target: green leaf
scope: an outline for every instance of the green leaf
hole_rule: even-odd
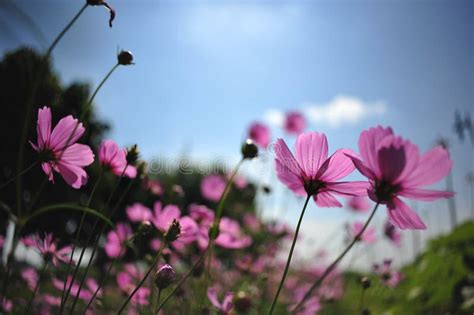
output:
[[[49,206],[44,207],[36,210],[32,214],[27,220],[27,222],[34,218],[47,213],[56,211],[61,210],[70,210],[83,212],[94,216],[100,219],[105,222],[113,228],[115,227],[113,223],[106,217],[95,209],[72,204],[62,203],[64,204],[57,204]]]

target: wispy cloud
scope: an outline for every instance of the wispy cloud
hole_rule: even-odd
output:
[[[282,127],[284,123],[285,118],[285,114],[281,111],[277,109],[269,109],[264,113],[264,117],[263,118],[266,123],[272,126],[278,127]]]
[[[364,101],[359,98],[351,96],[339,95],[329,102],[324,104],[320,104],[304,103],[303,108],[304,112],[308,120],[313,123],[320,124],[326,124],[332,127],[339,127],[347,124],[352,125],[356,124],[369,117],[382,115],[387,112],[387,107],[386,103],[382,101],[368,102]]]

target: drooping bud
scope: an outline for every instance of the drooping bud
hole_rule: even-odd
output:
[[[371,286],[371,282],[369,278],[365,276],[361,278],[360,282],[362,286],[363,289],[367,289]]]
[[[155,273],[154,278],[155,285],[160,289],[164,289],[174,282],[176,277],[176,273],[174,269],[169,264],[165,264]]]
[[[117,57],[118,59],[118,64],[123,65],[132,65],[133,63],[133,56],[131,52],[122,50],[120,52]]]
[[[164,237],[166,242],[169,243],[170,243],[178,239],[180,235],[181,231],[181,227],[179,221],[178,221],[175,219],[173,219],[173,221],[170,226]]]
[[[247,139],[243,145],[242,144],[241,151],[244,159],[250,159],[254,158],[258,156],[258,148],[251,139]]]
[[[108,3],[103,0],[86,0],[86,3],[91,6],[103,6],[110,12],[109,25],[111,27],[112,27],[112,23],[115,17],[115,11]]]
[[[239,291],[235,297],[234,300],[234,305],[237,311],[244,313],[248,312],[252,306],[252,302],[249,296],[243,291]]]

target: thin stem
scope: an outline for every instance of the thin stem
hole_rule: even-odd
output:
[[[237,164],[234,169],[226,184],[224,191],[221,196],[218,205],[216,209],[216,213],[214,217],[213,223],[211,227],[211,235],[208,248],[209,250],[209,259],[207,263],[206,274],[206,279],[210,278],[210,266],[212,257],[212,253],[214,242],[218,235],[219,226],[223,211],[225,202],[231,186],[235,177],[237,174],[239,169],[244,161],[243,157]]]
[[[159,288],[158,287],[157,297],[152,302],[152,309],[155,310],[153,314],[158,314],[157,305],[158,307],[160,299],[161,295],[161,291],[163,291]]]
[[[161,256],[162,251],[163,251],[167,244],[166,240],[164,240],[158,252],[148,270],[142,279],[139,283],[127,298],[125,302],[122,305],[117,314],[121,314],[124,309],[125,309],[127,305],[136,293],[144,283],[152,271],[153,271]]]
[[[29,313],[35,297],[39,288],[40,283],[47,269],[48,265],[49,265],[47,261],[45,261],[41,270],[38,280],[36,284],[33,292],[32,295],[29,300],[28,305],[25,311],[25,315]]]
[[[362,290],[359,302],[358,314],[361,314],[364,304],[364,300],[366,288],[362,288]]]
[[[279,295],[283,287],[290,265],[293,253],[295,247],[299,232],[302,221],[309,201],[312,195],[308,194],[299,218],[294,236],[293,240],[288,257],[284,271],[276,293],[271,306],[269,313],[270,315],[273,314],[274,310],[276,306]]]
[[[14,181],[19,177],[23,175],[29,171],[30,170],[37,165],[38,161],[36,161],[19,173],[11,178],[1,185],[0,186],[0,190],[4,188]]]
[[[205,255],[209,248],[209,244],[208,246],[201,254],[198,259],[193,265],[191,268],[180,281],[176,286],[164,299],[160,304],[157,309],[157,313],[163,308],[166,303],[177,291],[184,283],[189,277],[200,263],[201,263],[205,256]]]
[[[348,246],[328,267],[324,272],[315,282],[307,292],[301,301],[293,308],[292,313],[296,312],[303,304],[309,297],[314,289],[320,286],[320,285],[326,278],[336,267],[338,264],[350,250],[354,245],[360,238],[365,231],[374,216],[379,205],[379,203],[377,203],[371,213],[364,226],[354,238]]]
[[[48,58],[51,54],[55,47],[64,35],[72,26],[81,15],[87,7],[88,5],[89,4],[85,3],[73,18],[60,33],[51,44],[46,53],[46,57]]]
[[[88,102],[86,106],[86,111],[81,115],[83,119],[83,117],[88,110],[99,90],[100,90],[103,85],[117,68],[121,64],[117,63],[111,69],[106,75],[103,79],[99,84],[93,93]]]
[[[77,247],[84,223],[85,222],[86,212],[83,212],[81,218],[80,222],[72,249],[71,253],[66,272],[66,280],[65,280],[61,297],[60,314],[62,314],[69,294],[70,294],[74,279],[82,259],[84,251],[81,252],[80,259],[75,270],[74,275],[70,283],[67,292],[66,290],[67,284],[67,280],[73,260],[74,253]],[[94,185],[90,195],[86,204],[86,207],[89,207],[93,197],[102,179],[103,171],[101,170],[99,174],[99,177]]]

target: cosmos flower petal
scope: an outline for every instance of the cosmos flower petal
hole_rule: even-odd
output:
[[[313,196],[314,201],[316,202],[317,206],[322,207],[342,207],[342,205],[331,193],[327,192],[321,192]]]
[[[61,119],[58,123],[54,128],[51,134],[50,141],[51,147],[55,150],[62,150],[66,147],[76,142],[81,137],[85,130],[82,123],[81,123],[70,115]]]
[[[454,196],[454,192],[423,189],[410,188],[406,188],[399,192],[399,196],[403,196],[412,199],[423,201],[431,201],[436,200],[442,198],[448,198]]]
[[[367,168],[372,170],[372,171],[376,176],[380,175],[378,162],[377,147],[385,137],[393,134],[392,128],[384,128],[380,126],[366,130],[364,130],[360,135],[358,144],[360,153],[363,161],[365,161]]]
[[[391,223],[397,227],[403,230],[408,229],[427,229],[424,223],[418,215],[406,204],[398,198],[394,198],[392,202],[388,204],[388,212]]]
[[[296,160],[308,178],[314,178],[317,174],[320,167],[326,160],[328,155],[328,145],[326,135],[314,132],[308,132],[298,135],[296,142]]]
[[[332,182],[340,179],[345,177],[354,171],[355,167],[354,164],[349,156],[353,156],[356,157],[356,154],[352,150],[346,149],[339,149],[330,157],[326,160],[320,168],[316,177],[320,180],[327,182]]]

